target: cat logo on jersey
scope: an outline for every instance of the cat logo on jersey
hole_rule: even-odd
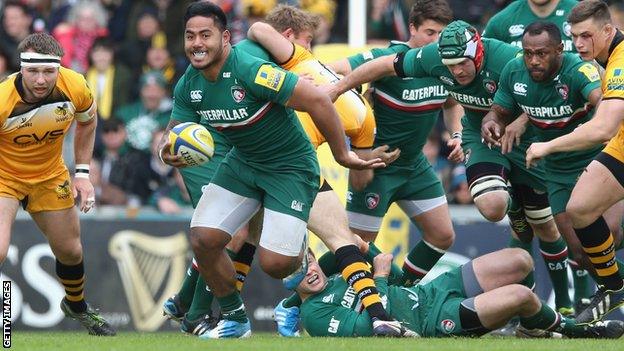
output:
[[[577,70],[580,72],[584,74],[590,82],[594,82],[600,80],[600,75],[596,67],[589,63],[585,63]]]
[[[231,87],[231,93],[233,98],[235,102],[240,103],[245,97],[246,93],[244,89],[240,86],[236,85]]]
[[[497,85],[495,81],[490,79],[484,79],[483,82],[484,87],[490,94],[494,94],[495,93],[497,89]]]
[[[380,198],[379,194],[373,193],[367,193],[365,197],[365,200],[367,208],[372,210],[376,208],[379,203],[380,199]]]
[[[57,194],[57,198],[60,200],[61,199],[68,199],[71,195],[71,191],[69,187],[70,183],[67,179],[63,184],[57,186],[55,190]]]
[[[281,70],[271,66],[271,65],[266,64],[262,65],[258,71],[254,81],[257,84],[273,90],[275,91],[279,91],[286,77],[286,73]]]
[[[568,99],[569,92],[569,88],[566,84],[560,83],[555,86],[555,88],[556,90],[563,99],[566,100]]]

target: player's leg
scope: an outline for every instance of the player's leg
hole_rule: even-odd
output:
[[[115,335],[115,330],[94,310],[85,302],[84,293],[85,275],[82,246],[80,238],[80,227],[77,209],[74,206],[74,199],[72,195],[68,172],[66,171],[60,175],[31,187],[27,200],[26,208],[37,225],[46,237],[56,258],[56,273],[67,294],[61,302],[61,308],[67,317],[78,320],[91,334],[110,336]]]
[[[440,181],[430,165],[425,166],[412,172],[408,180],[397,192],[396,197],[402,200],[396,201],[399,206],[421,231],[422,239],[411,249],[406,258],[403,267],[403,285],[412,285],[418,283],[439,260],[453,243],[455,235],[449,213],[448,206],[444,190]]]
[[[579,314],[578,319],[583,322],[589,322],[597,320],[624,303],[624,285],[615,256],[614,238],[602,214],[624,197],[624,164],[617,159],[603,151],[588,166],[579,179],[573,191],[566,210],[570,215],[575,231],[597,274],[599,282],[605,286],[595,296],[587,309]]]
[[[380,296],[374,283],[371,271],[361,251],[355,236],[349,229],[347,222],[347,215],[342,204],[336,194],[328,183],[323,183],[314,201],[307,227],[320,238],[330,250],[334,253],[337,269],[345,280],[354,290],[370,315],[374,325],[380,332],[387,330],[388,325],[381,321],[392,321],[382,304]],[[396,333],[401,333],[400,324],[396,323]]]
[[[225,167],[222,163],[223,177],[230,180],[232,187],[250,197],[242,196],[216,184],[210,183],[205,190],[191,220],[191,243],[202,276],[211,290],[221,307],[225,321],[235,324],[230,333],[222,335],[216,337],[241,337],[250,335],[250,326],[241,297],[236,287],[236,274],[234,265],[224,249],[232,236],[241,229],[258,210],[260,206],[259,195],[252,189],[233,175],[230,167]],[[219,171],[214,179],[220,175]]]
[[[2,197],[5,194],[0,194],[0,268],[7,256],[10,243],[12,226],[19,206],[19,202],[16,198]]]

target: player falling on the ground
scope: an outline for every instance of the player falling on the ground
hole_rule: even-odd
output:
[[[594,296],[589,307],[578,315],[577,319],[582,322],[591,322],[599,319],[624,304],[624,275],[618,270],[624,268],[616,261],[614,237],[605,219],[605,213],[615,204],[624,199],[624,127],[621,123],[624,119],[624,60],[624,35],[612,23],[608,7],[605,3],[599,0],[586,0],[576,5],[567,20],[571,23],[574,43],[580,56],[585,60],[595,60],[607,69],[602,82],[602,100],[598,106],[592,120],[583,124],[568,134],[544,143],[535,143],[527,150],[526,161],[528,166],[533,164],[538,160],[554,153],[591,149],[608,141],[607,146],[587,167],[578,180],[566,208],[575,231],[597,274],[598,283],[602,285]]]
[[[231,47],[224,12],[210,1],[190,4],[185,15],[185,50],[191,65],[176,86],[174,110],[168,128],[182,121],[204,122],[221,131],[234,148],[228,153],[203,193],[191,220],[191,242],[200,271],[221,307],[223,319],[206,336],[212,338],[250,336],[251,329],[240,294],[236,289],[235,269],[224,249],[231,238],[260,208],[264,208],[263,230],[260,240],[260,264],[264,271],[277,278],[283,278],[298,270],[305,274],[305,264],[301,264],[301,256],[306,254],[306,222],[319,186],[319,173],[316,155],[290,107],[308,112],[327,139],[336,160],[345,167],[358,168],[378,167],[385,165],[377,159],[365,161],[348,151],[343,141],[342,127],[332,103],[316,88],[304,80],[299,80],[297,76]],[[166,138],[162,138],[161,153],[164,161],[175,166],[184,166],[182,158],[170,154]],[[191,91],[201,91],[201,97]]]
[[[624,322],[617,320],[600,321],[592,324],[580,325],[573,319],[564,316],[544,303],[527,287],[519,284],[533,269],[532,259],[526,251],[516,248],[501,250],[481,256],[436,278],[427,284],[410,287],[390,285],[388,277],[391,272],[392,254],[380,254],[373,259],[375,283],[386,301],[388,310],[407,326],[423,337],[442,337],[453,336],[476,337],[483,335],[503,325],[514,316],[520,317],[520,325],[515,334],[521,337],[536,337],[603,338],[619,338],[624,332]],[[303,324],[310,336],[325,336],[358,337],[371,335],[369,316],[359,308],[359,301],[349,287],[340,279],[333,275],[328,278],[310,254],[311,261],[306,278],[297,290],[303,301],[301,312]]]
[[[524,167],[524,152],[535,136],[524,133],[520,145],[515,145],[510,153],[503,155],[497,147],[491,148],[484,144],[480,134],[481,120],[489,110],[498,87],[498,80],[504,65],[519,54],[520,48],[492,39],[481,39],[475,28],[462,21],[454,21],[442,31],[439,41],[419,49],[413,49],[403,53],[381,57],[365,63],[334,85],[326,87],[332,98],[355,86],[387,76],[393,76],[422,78],[431,77],[441,82],[453,98],[463,106],[466,114],[462,119],[463,131],[462,147],[466,156],[466,171],[472,196],[477,207],[485,218],[492,221],[501,221],[510,208],[512,200],[509,193],[508,182],[513,186],[515,195],[523,206],[527,219],[542,241],[554,244],[541,248],[545,253],[544,258],[554,267],[565,265],[565,245],[554,225],[544,185],[544,172],[542,167],[528,170]],[[528,248],[523,242],[513,238],[509,246]],[[532,272],[524,283],[531,288],[534,284]]]
[[[510,4],[491,18],[483,32],[483,36],[500,40],[522,48],[522,36],[526,27],[535,21],[544,20],[555,23],[561,32],[563,48],[564,52],[575,52],[570,33],[570,26],[567,20],[567,16],[572,8],[579,2],[575,0],[519,0]],[[556,226],[565,239],[568,246],[568,263],[572,271],[574,287],[574,306],[576,311],[584,309],[594,291],[594,285],[587,269],[590,265],[575,235],[569,236],[572,231]],[[533,241],[533,235],[532,228],[523,220],[524,214],[521,207],[511,209],[509,213],[510,223],[520,240],[527,244]],[[563,269],[556,270],[548,269],[549,273],[554,274],[552,281],[559,305],[570,307],[569,298],[567,276],[566,272],[567,268],[560,265]]]
[[[379,299],[371,279],[370,272],[361,254],[354,236],[348,229],[346,215],[339,200],[328,183],[324,181],[314,201],[307,226],[336,254],[338,265],[343,274],[363,297],[367,308],[374,318],[373,327],[378,335],[397,335],[407,332],[386,313]],[[385,153],[385,146],[371,151],[374,129],[374,120],[370,109],[361,96],[354,94],[350,97],[346,96],[334,104],[338,110],[345,132],[351,139],[351,145],[361,150],[361,155],[368,158],[381,157],[387,162],[391,162],[399,152]],[[268,15],[269,21],[281,21],[287,18],[296,25],[298,30],[295,41],[309,47],[315,23],[310,15],[291,6],[280,5]],[[192,331],[202,337],[210,320],[201,317],[210,313],[212,294],[199,287],[188,311],[191,315],[182,319],[182,330]],[[316,74],[317,78],[330,72],[320,66],[302,46],[297,47],[297,55],[293,55],[294,45],[275,31],[277,41],[282,40],[281,44],[286,45],[287,53],[283,53],[284,67],[296,72],[302,66],[307,66],[309,74]],[[241,245],[241,235],[227,245],[229,250],[236,253],[234,258],[238,276],[244,276],[248,271],[255,249],[254,245],[247,243]],[[303,124],[306,132],[315,147],[325,142],[325,138],[312,121],[309,114],[298,112],[298,116]],[[256,44],[247,40],[236,45],[236,49],[251,53],[266,59],[270,58],[269,54]],[[165,302],[165,313],[175,319],[185,309],[174,297]],[[202,325],[193,322],[196,317]],[[283,57],[277,55],[278,62]]]
[[[74,205],[75,198],[80,197],[79,209],[87,213],[95,203],[95,191],[89,179],[89,166],[92,156],[95,134],[97,106],[84,78],[78,73],[60,66],[63,50],[55,39],[46,33],[30,34],[19,45],[21,68],[19,72],[10,76],[0,84],[0,122],[2,129],[0,137],[0,198],[0,263],[5,260],[9,246],[12,225],[20,203],[45,235],[56,258],[56,273],[65,289],[65,296],[61,302],[61,309],[67,317],[77,320],[93,335],[115,336],[115,330],[94,310],[85,302],[84,295],[85,276],[78,213]],[[62,147],[65,134],[75,119],[76,123],[74,146],[76,168],[73,182],[62,158]]]

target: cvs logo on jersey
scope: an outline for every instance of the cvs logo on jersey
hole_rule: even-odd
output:
[[[35,133],[19,135],[12,139],[14,143],[20,146],[28,146],[33,144],[37,144],[45,142],[50,142],[55,140],[64,135],[63,129],[59,129],[55,130],[47,131],[42,134]]]

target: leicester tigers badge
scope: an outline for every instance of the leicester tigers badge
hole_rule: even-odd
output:
[[[442,329],[445,333],[450,334],[455,328],[455,322],[449,319],[444,319],[446,320],[441,321],[440,325]]]
[[[563,100],[567,100],[568,99],[569,91],[569,87],[565,84],[560,83],[555,86],[555,88],[556,90]]]
[[[235,102],[240,103],[245,97],[246,93],[242,86],[235,85],[231,87],[231,93],[233,98]]]
[[[490,79],[484,79],[483,81],[483,85],[486,90],[491,94],[493,94],[495,93],[497,89],[497,85],[495,81]]]
[[[367,193],[365,197],[365,200],[367,208],[373,210],[371,209],[375,209],[379,203],[380,198],[379,194],[373,193]]]

